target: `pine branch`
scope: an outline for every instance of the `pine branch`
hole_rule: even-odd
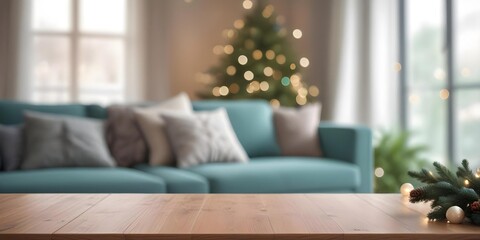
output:
[[[439,176],[439,180],[447,182],[451,184],[456,187],[460,188],[462,186],[459,181],[458,179],[448,168],[441,164],[437,162],[434,162],[433,164],[436,169]]]
[[[462,166],[458,168],[456,175],[460,178],[466,180],[468,180],[468,187],[472,188],[476,193],[480,195],[480,178],[478,178],[474,175],[472,170],[469,166],[469,162],[467,160],[463,160],[462,162]]]
[[[439,182],[437,178],[429,171],[425,169],[422,169],[420,172],[410,171],[409,170],[408,175],[424,183],[428,183],[430,184]]]
[[[436,207],[438,208],[434,208],[428,213],[427,217],[430,219],[435,219],[442,220],[446,218],[446,212],[447,210],[440,207]]]

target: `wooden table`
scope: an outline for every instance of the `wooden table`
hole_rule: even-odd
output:
[[[263,194],[231,195],[121,194],[16,194],[12,195],[0,195],[0,240],[29,239],[37,240],[52,239],[84,240],[89,239],[108,240],[127,239],[131,240],[178,239],[345,239],[480,239],[480,228],[467,224],[459,225],[442,222],[430,222],[424,217],[430,208],[425,204],[411,204],[399,195],[349,194]]]

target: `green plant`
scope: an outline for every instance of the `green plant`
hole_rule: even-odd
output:
[[[407,182],[411,182],[412,179],[405,173],[412,169],[416,169],[421,168],[429,162],[420,156],[428,149],[425,145],[413,145],[410,141],[412,133],[405,131],[393,131],[389,132],[383,131],[379,135],[375,140],[374,156],[375,164],[375,192],[380,193],[388,193],[399,192],[399,189],[402,184]]]

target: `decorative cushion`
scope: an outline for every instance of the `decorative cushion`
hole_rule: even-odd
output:
[[[283,155],[288,156],[319,156],[323,153],[320,148],[319,138],[317,129],[320,121],[320,115],[321,105],[318,103],[314,103],[297,109],[295,108],[289,108],[281,107],[274,110],[274,118],[277,135],[277,140],[280,146]]]
[[[25,158],[21,167],[23,169],[29,169],[59,167],[112,167],[116,164],[109,153],[104,134],[104,126],[103,121],[66,116],[27,112],[25,116]]]
[[[190,99],[187,94],[181,92],[181,94],[154,106],[143,108],[136,108],[135,111],[137,119],[148,146],[149,150],[149,165],[174,165],[174,157],[167,135],[164,121],[160,115],[163,113],[172,112],[180,112],[186,114],[192,114],[193,112]]]
[[[136,120],[135,114],[132,108],[121,106],[112,106],[107,108],[108,115],[108,119],[106,123],[106,129],[107,143],[111,153],[118,165],[118,166],[127,167],[146,161],[147,147],[139,126]]]
[[[0,168],[4,171],[10,171],[18,169],[20,165],[21,161],[22,144],[23,132],[23,125],[11,126],[0,125]]]
[[[209,111],[221,108],[225,108],[227,112],[237,137],[250,158],[265,156],[280,156],[281,154],[279,145],[277,143],[272,109],[269,103],[264,100],[237,100],[233,101],[229,100],[204,100],[194,102],[193,105],[195,111]]]
[[[200,112],[193,114],[162,114],[167,126],[167,132],[175,154],[177,158],[177,166],[184,168],[205,163],[216,162],[248,162],[249,159],[245,151],[239,142],[234,132],[228,117],[226,110],[222,108],[211,112]]]

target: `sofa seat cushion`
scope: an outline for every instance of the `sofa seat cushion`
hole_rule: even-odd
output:
[[[147,164],[141,164],[134,167],[134,168],[157,177],[163,180],[166,184],[167,192],[170,193],[209,193],[209,187],[208,182],[206,178],[197,174],[188,171],[173,167],[161,166],[151,166]]]
[[[162,193],[166,192],[166,185],[163,180],[136,170],[117,168],[54,168],[50,169],[19,171],[0,173],[0,192],[3,193]]]
[[[356,165],[332,159],[307,157],[264,157],[252,159],[248,164],[205,164],[188,169],[207,178],[210,185],[210,192],[215,193],[296,193],[342,191],[352,191],[360,185],[360,169]]]

